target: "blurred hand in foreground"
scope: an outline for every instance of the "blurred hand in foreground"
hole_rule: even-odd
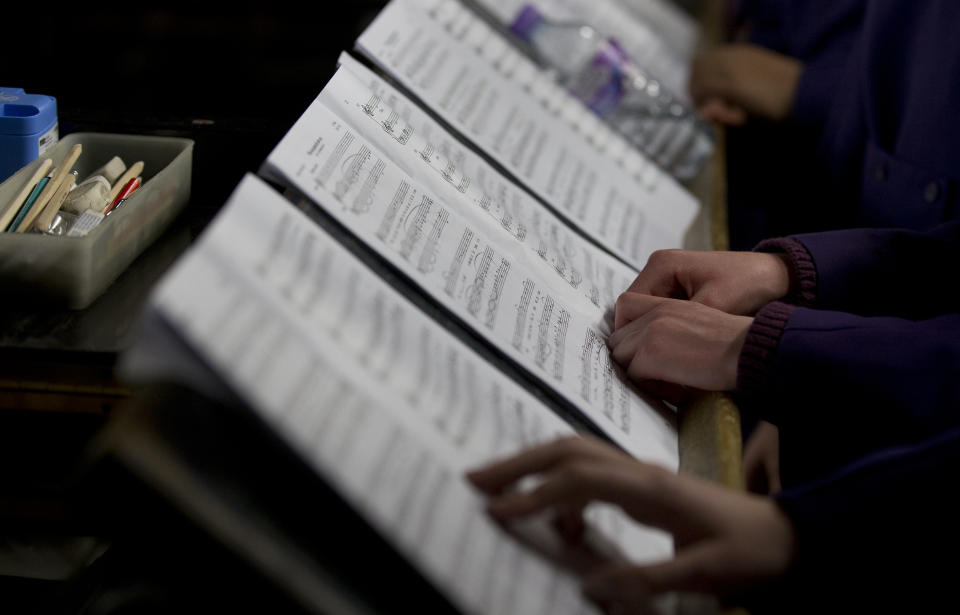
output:
[[[645,606],[654,595],[674,590],[719,594],[740,592],[784,574],[795,556],[795,539],[790,521],[771,499],[729,490],[719,485],[639,461],[593,438],[575,436],[540,445],[467,474],[475,486],[490,496],[489,514],[504,523],[548,510],[557,513],[560,527],[574,528],[583,525],[582,511],[590,502],[601,501],[619,506],[637,522],[666,530],[674,536],[677,554],[672,560],[644,565],[621,562],[605,565],[587,574],[583,581],[584,593],[609,610],[629,610]],[[512,490],[518,481],[532,474],[542,478],[537,487],[526,491]]]
[[[723,45],[700,54],[693,62],[689,84],[690,95],[701,116],[705,119],[731,125],[743,125],[751,115],[773,121],[782,121],[790,115],[803,67],[802,63],[797,59],[751,44],[736,43]]]

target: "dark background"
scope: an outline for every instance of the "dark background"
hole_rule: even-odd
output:
[[[0,84],[57,98],[61,136],[80,131],[184,136],[196,139],[192,209],[216,210],[245,171],[255,171],[275,144],[320,91],[335,69],[339,52],[351,49],[355,38],[382,7],[384,0],[350,0],[346,2],[267,2],[206,3],[202,2],[169,2],[146,5],[114,2],[84,3],[61,8],[35,2],[28,9],[5,10],[4,49],[0,63]]]
[[[108,372],[132,333],[133,307],[143,301],[148,286],[217,212],[244,173],[257,171],[262,161],[332,76],[339,52],[352,49],[353,42],[386,0],[351,0],[342,3],[281,1],[220,3],[180,2],[145,4],[110,2],[57,5],[35,2],[4,8],[0,84],[56,97],[61,137],[74,132],[105,132],[194,138],[191,202],[174,225],[88,310],[66,313],[38,308],[19,310],[0,304],[0,379],[28,378],[35,372],[48,373],[51,356],[70,374],[84,369]],[[119,467],[83,467],[90,443],[100,432],[109,413],[88,413],[65,407],[58,411],[0,410],[0,613],[82,613],[99,615],[244,611],[297,614],[299,606]],[[44,564],[61,552],[68,560],[77,537],[92,537],[108,546],[103,556],[64,578],[35,578],[16,566],[26,563]],[[103,340],[106,328],[116,329],[115,339]]]

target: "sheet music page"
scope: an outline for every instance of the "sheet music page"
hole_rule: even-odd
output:
[[[623,140],[480,19],[455,2],[451,15],[430,13],[423,5],[437,4],[432,0],[392,0],[357,40],[358,49],[395,78],[468,139],[521,180],[533,192],[598,243],[638,270],[654,250],[682,246],[685,234],[700,207],[695,199],[676,181]]]
[[[158,286],[150,302],[301,455],[466,613],[593,613],[593,607],[583,601],[575,577],[523,547],[487,517],[483,501],[462,477],[466,468],[573,431],[540,402],[416,308],[327,234],[260,180],[248,175],[203,235]],[[600,506],[588,510],[588,520],[599,533],[618,545],[623,556],[638,562],[661,560],[673,552],[669,535],[631,523],[617,508]],[[543,518],[529,523],[545,531]]]
[[[462,203],[461,211],[475,223],[489,228],[491,233],[508,235],[545,262],[574,289],[580,289],[594,304],[611,311],[616,300],[639,273],[609,254],[573,230],[548,208],[504,176],[470,149],[464,147],[427,114],[372,72],[344,54],[341,58],[342,65],[320,94],[319,100],[377,147],[409,175],[416,177],[447,203]]]
[[[511,25],[525,4],[533,4],[547,17],[554,20],[588,24],[604,36],[614,38],[643,70],[657,78],[665,87],[686,103],[690,103],[687,88],[690,65],[697,44],[698,30],[695,22],[680,10],[667,3],[651,0],[469,0],[466,4],[476,3],[507,27]]]
[[[502,227],[495,233],[465,217],[460,203],[448,203],[431,193],[358,134],[348,123],[316,99],[271,153],[265,164],[272,176],[283,178],[337,220],[473,330],[569,402],[612,439],[636,457],[675,466],[677,450],[674,412],[641,396],[610,357],[605,340],[609,325],[605,311],[566,283],[552,267],[504,234]]]

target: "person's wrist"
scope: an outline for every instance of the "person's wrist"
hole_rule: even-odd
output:
[[[771,266],[771,270],[770,277],[771,281],[770,292],[771,301],[775,300],[779,300],[789,295],[793,284],[791,273],[791,264],[788,256],[784,253],[769,253]]]
[[[780,55],[776,60],[776,88],[775,86],[776,97],[771,103],[771,117],[776,121],[783,121],[791,117],[797,92],[799,82],[803,69],[803,64],[795,59]]]
[[[763,240],[753,248],[753,252],[777,256],[786,267],[788,281],[786,294],[777,298],[789,303],[806,307],[815,305],[817,290],[817,276],[816,267],[808,250],[800,241],[791,237],[781,237]]]
[[[789,295],[792,287],[792,276],[788,257],[784,254],[770,252],[756,253],[751,253],[750,258],[754,259],[749,270],[736,275],[739,284],[745,284],[747,288],[743,304],[739,309],[739,313],[746,315],[754,315],[761,309],[772,302],[781,300]]]
[[[736,390],[738,383],[740,357],[749,332],[754,321],[754,317],[732,315],[731,318],[735,320],[734,329],[736,332],[729,346],[727,354],[724,363],[724,385],[722,389],[728,391]]]

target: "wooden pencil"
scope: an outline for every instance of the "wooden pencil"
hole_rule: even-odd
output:
[[[126,171],[113,185],[105,206],[106,209],[111,205],[125,185],[133,178],[141,175],[144,168],[144,161],[137,161],[130,166]]]
[[[71,172],[72,168],[82,151],[82,145],[76,144],[70,150],[64,161],[53,178],[48,183],[15,232],[22,233],[31,228],[35,219],[39,216],[50,201],[53,195]]]
[[[76,185],[76,175],[70,174],[51,198],[47,206],[37,218],[34,224],[34,229],[42,232],[48,230],[58,212],[62,206],[65,199],[70,190]]]
[[[0,216],[0,232],[6,229],[15,216],[34,187],[47,173],[52,165],[52,160],[48,158],[43,160],[37,170],[26,183],[22,189],[7,206]]]

